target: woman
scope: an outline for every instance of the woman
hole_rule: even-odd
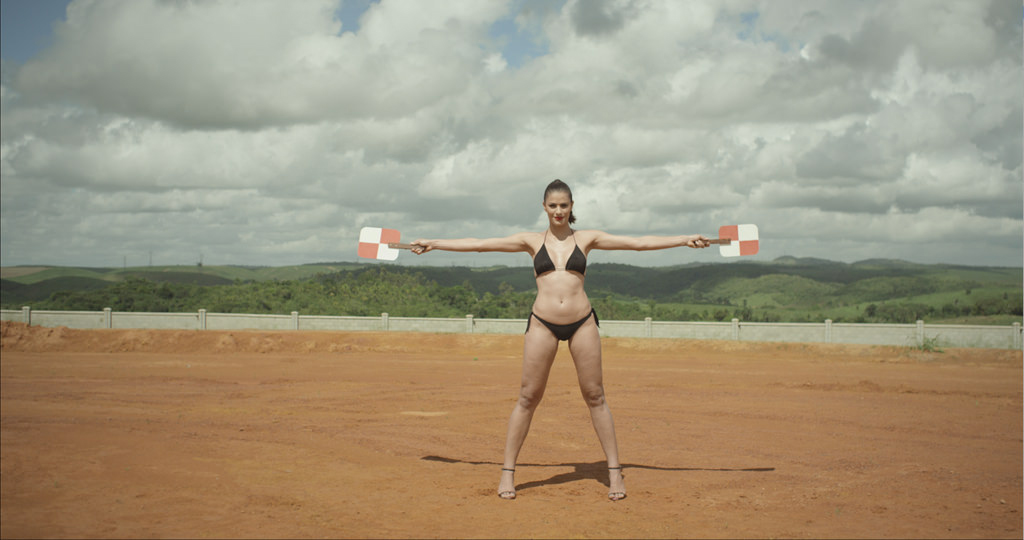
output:
[[[609,471],[609,498],[614,501],[625,498],[626,494],[612,416],[605,398],[602,378],[601,353],[597,316],[583,289],[587,255],[592,249],[613,250],[652,250],[686,246],[700,249],[709,246],[707,238],[701,235],[628,237],[608,234],[597,230],[573,230],[570,225],[575,222],[571,190],[563,181],[555,180],[545,189],[543,206],[548,218],[548,228],[543,232],[524,232],[501,238],[480,239],[418,240],[412,243],[414,253],[420,254],[435,250],[470,252],[528,252],[533,259],[538,292],[526,329],[520,396],[509,421],[503,464],[498,493],[504,499],[515,499],[514,471],[517,458],[530,426],[533,415],[543,395],[559,342],[568,341],[583,397],[589,408],[592,422],[606,457]]]

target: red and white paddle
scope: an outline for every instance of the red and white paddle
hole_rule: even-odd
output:
[[[394,229],[371,227],[363,227],[360,232],[358,248],[358,257],[365,258],[392,261],[397,259],[400,250],[413,248],[411,244],[400,242],[400,232]]]
[[[759,241],[758,226],[751,224],[745,224],[741,225],[732,225],[719,227],[719,238],[722,240],[729,240],[720,245],[720,254],[726,257],[730,257],[754,255],[758,253],[759,249]]]

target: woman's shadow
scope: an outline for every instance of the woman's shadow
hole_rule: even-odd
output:
[[[572,471],[558,474],[546,479],[523,483],[516,486],[516,491],[542,486],[563,484],[577,481],[593,479],[608,487],[608,471],[605,460],[587,463],[534,464],[530,463],[517,464],[517,467],[573,467]],[[622,463],[623,469],[645,469],[663,471],[688,472],[699,471],[728,472],[770,472],[775,471],[775,467],[734,468],[664,467],[640,464]],[[500,466],[499,462],[462,460],[437,456],[424,456],[421,460],[455,464]]]

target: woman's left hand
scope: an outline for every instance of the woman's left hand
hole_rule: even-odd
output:
[[[411,251],[415,254],[419,255],[431,251],[433,248],[432,241],[420,239],[411,243]]]

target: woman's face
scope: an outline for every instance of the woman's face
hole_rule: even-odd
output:
[[[549,218],[549,223],[553,225],[567,225],[573,204],[568,193],[561,191],[555,191],[548,194],[543,204],[545,210]]]

